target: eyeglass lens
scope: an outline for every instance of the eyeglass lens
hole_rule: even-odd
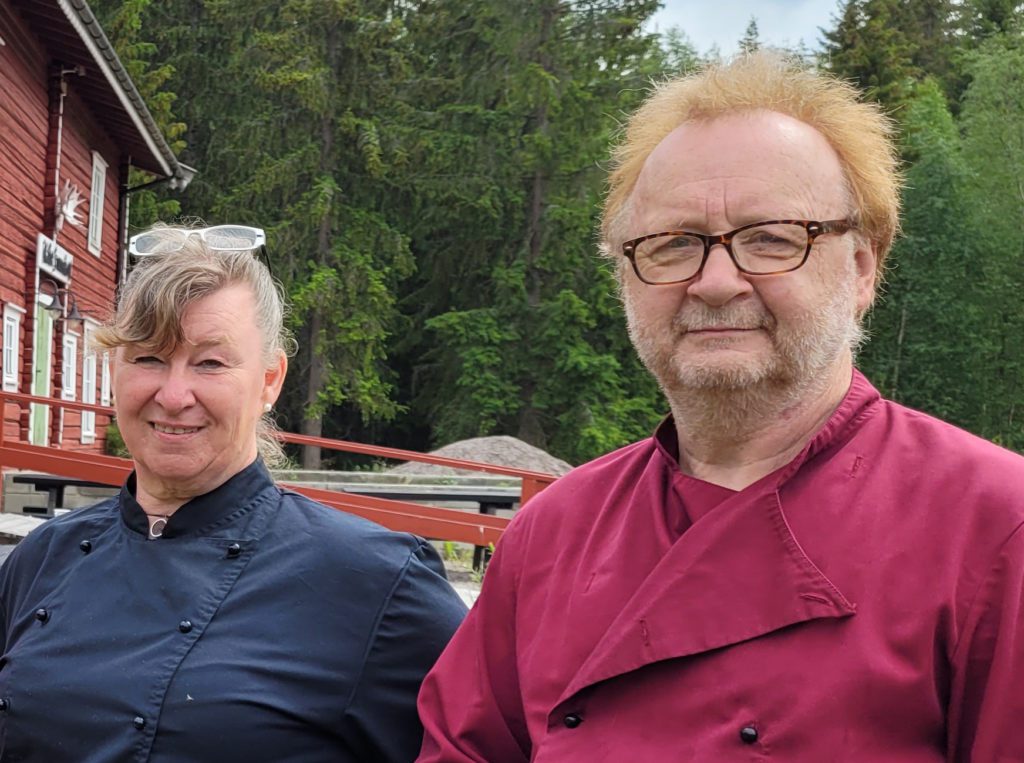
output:
[[[134,251],[140,255],[148,255],[174,252],[181,249],[187,237],[187,232],[182,230],[169,229],[157,232],[141,234],[134,238]]]
[[[739,266],[748,273],[762,274],[783,272],[798,265],[806,253],[809,234],[804,226],[780,223],[753,227],[737,233],[731,241],[732,253]],[[705,244],[698,236],[665,234],[642,242],[635,249],[636,267],[645,280],[654,283],[686,280],[696,275],[704,258]]]
[[[224,225],[206,229],[200,233],[204,240],[211,248],[223,250],[238,250],[251,249],[256,246],[258,238],[256,229],[243,226],[234,226]]]

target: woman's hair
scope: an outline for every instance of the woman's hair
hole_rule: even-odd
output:
[[[884,261],[898,231],[901,180],[893,137],[894,125],[877,104],[863,102],[856,88],[829,75],[812,70],[776,51],[763,50],[739,56],[727,64],[711,65],[698,72],[659,84],[625,124],[620,143],[613,150],[613,167],[602,217],[601,237],[609,254],[623,239],[630,196],[647,157],[668,134],[685,122],[706,121],[737,112],[761,110],[775,111],[804,122],[822,134],[837,153],[847,181],[847,189],[857,214],[857,222],[875,246],[877,254],[876,281],[882,274]]]
[[[93,341],[102,348],[112,350],[128,345],[139,346],[155,352],[165,352],[185,341],[180,319],[188,305],[226,287],[240,285],[248,287],[254,298],[256,323],[261,333],[263,361],[268,368],[277,362],[280,351],[292,356],[295,348],[295,341],[284,324],[285,305],[280,286],[275,282],[265,265],[249,250],[227,251],[210,248],[198,235],[187,236],[178,251],[140,257],[123,286],[112,318],[94,334]],[[284,461],[284,453],[275,435],[276,426],[269,415],[264,415],[257,424],[258,451],[269,466],[278,466]],[[150,231],[150,235],[163,233],[177,243],[184,228],[160,225]]]

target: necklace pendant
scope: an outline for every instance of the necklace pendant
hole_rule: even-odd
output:
[[[167,524],[167,518],[159,518],[151,522],[149,529],[149,539],[157,539],[161,537]]]

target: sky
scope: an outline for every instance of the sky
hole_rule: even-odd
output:
[[[807,48],[813,51],[819,49],[820,27],[829,27],[839,5],[838,0],[663,0],[665,6],[652,17],[649,29],[653,31],[656,27],[663,32],[674,26],[681,27],[701,55],[717,44],[722,55],[727,56],[737,51],[738,44],[752,16],[756,17],[761,43],[783,47],[796,47],[802,39]]]

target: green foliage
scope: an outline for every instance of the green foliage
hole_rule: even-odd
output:
[[[172,89],[175,70],[170,63],[156,63],[160,58],[158,48],[152,41],[143,39],[142,31],[143,19],[153,0],[94,0],[91,4],[103,28],[114,44],[119,58],[132,79],[173,151],[180,152],[185,146],[184,136],[187,126],[176,118],[174,108],[177,96]],[[135,227],[146,227],[158,220],[174,218],[180,211],[180,202],[175,198],[160,198],[154,190],[142,190],[130,196],[130,224]],[[153,179],[146,173],[134,169],[130,172],[129,187],[142,185]]]
[[[134,225],[178,214],[255,224],[267,229],[273,269],[293,303],[289,323],[301,341],[280,408],[284,428],[420,448],[475,435],[508,433],[577,463],[649,433],[666,405],[629,345],[613,278],[594,250],[609,141],[654,80],[696,68],[702,60],[682,29],[658,37],[643,31],[657,0],[250,0],[95,0],[93,6],[183,161],[201,171],[181,198],[142,192],[133,198]],[[901,123],[906,167],[905,224],[860,362],[885,393],[1011,446],[1024,448],[1016,413],[1024,370],[1024,190],[1024,68],[1020,4],[1011,0],[843,0],[825,36],[820,65],[865,87]],[[762,44],[752,18],[740,45],[751,50]]]
[[[905,197],[904,233],[891,254],[893,265],[887,281],[885,298],[871,317],[869,326],[873,339],[861,357],[862,366],[884,393],[905,403],[966,426],[979,423],[971,419],[985,390],[975,355],[964,352],[967,347],[980,354],[991,339],[985,329],[985,306],[990,296],[987,285],[975,271],[980,253],[970,212],[966,170],[955,125],[937,83],[929,79],[917,87],[907,107],[903,150],[913,162],[908,170]]]
[[[740,52],[748,54],[757,51],[761,46],[757,22],[755,17],[751,16],[743,36],[739,42],[739,48]]]
[[[107,426],[105,431],[104,452],[108,455],[124,458],[129,458],[130,456],[116,421],[111,421]]]
[[[667,57],[639,27],[656,5],[651,2],[581,2],[570,5],[550,0],[530,0],[514,4],[485,0],[466,2],[423,2],[409,19],[412,45],[423,58],[417,67],[428,86],[418,93],[418,110],[408,115],[415,138],[409,143],[412,165],[421,168],[409,175],[417,221],[410,230],[419,268],[402,308],[428,331],[403,337],[396,351],[407,356],[415,377],[410,404],[413,415],[431,421],[434,442],[501,432],[510,433],[576,462],[624,443],[638,428],[647,433],[663,405],[632,359],[614,286],[595,255],[594,229],[604,174],[600,169],[617,116],[637,102],[648,78],[663,71]],[[679,65],[693,54],[679,38],[676,49]],[[453,28],[454,34],[439,38],[437,28]]]

